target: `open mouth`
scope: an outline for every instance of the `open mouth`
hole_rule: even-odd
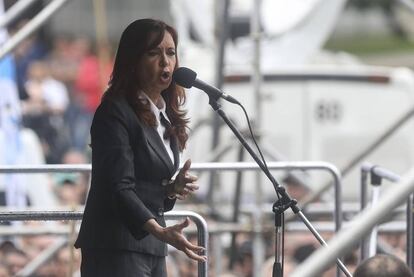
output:
[[[164,71],[161,75],[161,79],[165,81],[168,81],[169,80],[171,75],[170,72]]]

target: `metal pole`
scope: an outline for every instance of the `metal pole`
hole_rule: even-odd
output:
[[[221,16],[216,19],[216,30],[219,34],[218,43],[218,52],[216,58],[215,85],[217,88],[221,89],[223,85],[224,79],[224,71],[225,51],[225,47],[228,35],[228,20],[229,14],[230,0],[226,0],[222,1],[215,1],[219,3],[217,6],[218,11]],[[212,115],[212,133],[212,143],[211,147],[214,152],[219,143],[220,126],[221,122],[217,116]],[[215,187],[217,180],[217,176],[215,172],[211,172],[209,179],[209,187],[207,199],[214,213],[215,209],[214,197]]]
[[[364,210],[367,204],[367,181],[368,173],[371,169],[372,166],[368,164],[364,164],[361,168],[361,188],[360,211]],[[364,261],[368,256],[368,247],[367,240],[363,237],[361,241],[360,258],[360,262]]]
[[[0,174],[9,173],[50,173],[63,172],[67,173],[80,172],[91,172],[91,164],[78,164],[74,165],[66,164],[47,164],[43,165],[0,165]]]
[[[414,271],[413,262],[413,232],[414,228],[413,223],[413,195],[412,193],[407,201],[406,216],[406,247],[407,251],[406,258],[407,265]],[[367,173],[371,171],[375,174],[383,178],[393,182],[398,182],[402,179],[400,176],[390,171],[380,167],[374,166],[366,162],[361,168],[361,177],[362,179],[364,174],[366,179]],[[361,252],[361,262],[368,257],[366,242],[362,239]],[[362,181],[361,189],[366,191],[366,180],[364,185]],[[361,200],[366,202],[366,196],[362,197],[362,195],[367,195],[361,193]],[[365,208],[366,203],[361,205],[361,210]],[[364,246],[364,252],[363,248]]]
[[[261,277],[260,273],[264,262],[265,256],[265,251],[263,235],[263,228],[262,226],[263,214],[260,208],[253,211],[252,218],[253,240],[252,242],[254,251],[252,256],[253,260],[253,277]]]
[[[342,206],[341,177],[339,171],[334,165],[324,162],[268,162],[268,168],[272,170],[276,169],[281,170],[289,170],[287,171],[304,169],[313,170],[325,170],[332,175],[333,179],[335,194],[335,209],[334,213],[335,223],[335,229],[336,231],[340,229],[342,225]],[[80,172],[78,171],[90,172],[91,168],[91,164],[83,164],[79,165],[42,165],[33,166],[29,165],[23,166],[0,166],[0,173],[21,173],[25,172],[32,173],[59,172]],[[256,163],[248,162],[242,163],[193,163],[191,170],[202,172],[207,171],[234,170],[242,171],[245,170],[259,170],[259,167]]]
[[[38,0],[19,0],[8,9],[0,18],[0,28],[2,28],[8,25],[13,20],[18,16],[25,10],[30,7],[33,3],[37,1]]]
[[[342,194],[341,175],[338,169],[333,165],[329,163],[325,162],[309,162],[305,161],[303,162],[271,162],[267,163],[268,168],[271,170],[279,169],[277,170],[298,170],[302,169],[315,170],[325,170],[332,175],[334,187],[335,201],[335,212],[334,210],[335,229],[337,230],[341,229],[342,223]],[[192,164],[191,170],[197,171],[220,170],[258,170],[260,169],[258,165],[254,163],[250,162],[245,162],[243,163],[196,163]]]
[[[68,240],[65,238],[59,238],[50,246],[44,250],[34,259],[29,262],[24,268],[17,272],[15,276],[20,277],[27,277],[32,276],[39,267],[48,261],[52,258],[54,254],[67,244]]]
[[[290,206],[290,207],[294,213],[299,214],[303,221],[305,221],[310,230],[316,237],[319,236],[313,227],[311,231],[311,224],[307,221],[305,216],[301,213],[299,208],[296,205],[296,201],[292,201],[287,194],[284,189],[280,186],[276,180],[270,172],[268,166],[264,164],[262,160],[259,158],[255,152],[247,142],[243,136],[227,116],[225,112],[222,110],[220,105],[211,97],[209,103],[216,112],[223,120],[232,131],[234,135],[238,138],[240,142],[249,153],[250,155],[259,166],[262,171],[271,182],[274,187],[276,193],[280,194],[283,199],[283,197],[288,198],[290,202],[295,204]],[[336,262],[339,266],[347,276],[351,276],[347,270],[339,260]]]
[[[221,239],[221,234],[215,234],[213,235],[210,231],[210,235],[213,253],[214,265],[214,270],[212,276],[221,276],[222,271],[223,267],[223,249]]]
[[[255,138],[259,145],[261,140],[262,107],[261,103],[262,99],[261,94],[262,77],[261,66],[261,32],[260,28],[261,8],[262,0],[255,0],[251,20],[251,36],[253,40],[254,50],[254,54],[252,64],[253,72],[252,76],[255,110],[254,127],[257,131],[258,137]],[[261,222],[263,217],[260,207],[263,201],[262,185],[261,172],[256,172],[256,182],[257,186],[256,193],[256,204],[258,208],[255,214],[254,220],[258,223],[254,226],[255,230],[253,234],[253,244],[256,251],[255,255],[253,255],[253,277],[259,276],[261,267],[263,265],[265,258],[264,241]]]
[[[369,145],[364,149],[350,161],[342,168],[340,170],[342,176],[346,176],[351,170],[383,143],[396,131],[410,119],[414,114],[414,108],[412,108],[404,114],[378,137]],[[325,191],[331,186],[332,182],[328,182],[322,186],[316,191],[312,192],[309,196],[306,197],[302,203],[302,206],[305,206],[310,203],[314,201]]]
[[[236,175],[235,190],[233,201],[233,209],[232,222],[237,223],[239,220],[240,211],[241,197],[242,189],[243,171],[237,171]],[[233,269],[234,265],[236,262],[238,254],[237,244],[236,239],[237,233],[232,233],[231,238],[229,264],[229,269]],[[243,147],[241,145],[239,148],[238,157],[237,161],[242,162],[244,159],[245,151]]]
[[[38,220],[36,221],[53,220],[55,221],[60,220],[81,220],[84,212],[80,212],[64,211],[65,212],[57,211],[21,211],[23,212],[15,211],[12,212],[0,212],[0,221],[19,221]],[[205,247],[204,255],[208,256],[208,229],[207,224],[203,217],[196,213],[191,211],[173,211],[165,213],[166,220],[172,220],[179,219],[184,217],[188,217],[197,225],[198,245]],[[198,262],[198,276],[203,277],[208,277],[208,266],[207,262]],[[63,241],[67,242],[66,237]],[[28,276],[27,274],[22,276]]]
[[[399,0],[400,3],[404,4],[406,8],[408,8],[413,14],[414,12],[414,1],[410,0]]]
[[[327,243],[325,241],[322,237],[316,230],[304,215],[301,211],[298,214],[304,223],[311,232],[320,243],[322,246],[327,247],[328,247]],[[337,258],[335,257],[339,257],[339,255],[332,258],[336,259],[336,263],[340,269],[344,272],[346,276],[351,277],[352,277],[352,275],[341,261]]]
[[[3,44],[0,49],[0,59],[1,59],[15,48],[16,46],[33,33],[45,23],[55,12],[65,4],[69,0],[54,0],[50,3],[40,12],[28,23],[12,37]]]
[[[413,208],[412,210],[413,205],[412,201],[413,197],[412,193],[407,201],[406,228],[406,236],[407,250],[406,261],[407,259],[407,263],[413,270],[413,261],[412,263],[413,255],[413,251],[412,247],[413,239]],[[372,170],[375,174],[383,178],[393,182],[398,182],[402,179],[401,178],[400,176],[390,171],[380,167],[374,167]]]
[[[264,146],[263,149],[264,155],[268,157],[273,161],[285,161],[290,160],[285,156],[283,155],[275,149],[274,150],[273,146],[264,139],[260,143]],[[292,179],[293,182],[298,183],[298,184],[307,188],[310,188],[309,184],[307,184],[303,176],[300,175],[295,172],[287,172],[287,176]]]
[[[356,245],[361,238],[368,233],[371,228],[385,217],[389,215],[393,209],[401,204],[414,190],[414,167],[408,173],[404,175],[398,185],[392,188],[392,193],[385,194],[383,198],[376,207],[364,211],[352,221],[352,228],[342,229],[330,242],[329,247],[319,249],[312,255],[293,272],[292,277],[307,277],[320,276],[322,272],[334,262],[337,257],[345,254]]]
[[[108,37],[107,18],[107,13],[106,4],[105,0],[93,0],[94,13],[95,25],[95,31],[97,46],[96,44],[99,67],[99,81],[100,89],[103,93],[106,87],[107,80],[105,79],[109,76],[105,76],[105,69],[106,65],[110,62],[110,56],[108,47],[109,43]]]
[[[413,217],[414,213],[413,204],[414,199],[413,194],[411,194],[408,200],[407,207],[407,236],[406,240],[407,250],[406,249],[407,253],[406,261],[407,259],[407,264],[414,272],[414,267],[413,246],[414,248],[413,242],[413,238],[414,222]]]
[[[335,209],[334,213],[336,230],[340,229],[342,225],[342,196],[341,175],[337,167],[329,163],[325,162],[312,161],[312,162],[303,161],[301,162],[271,162],[267,163],[269,170],[285,170],[289,171],[294,170],[301,170],[305,169],[310,170],[324,170],[332,175],[335,193]],[[80,164],[78,165],[38,165],[0,166],[0,173],[37,173],[60,172],[91,172],[91,164]],[[191,169],[191,170],[199,172],[212,171],[223,171],[234,170],[238,171],[249,170],[260,170],[259,166],[255,163],[251,162],[235,163],[219,162],[213,163],[193,163]]]
[[[204,255],[208,257],[208,229],[207,224],[203,217],[196,213],[191,211],[174,211],[172,212],[166,212],[166,219],[178,219],[184,217],[190,217],[192,221],[196,224],[197,228],[198,238],[198,245],[205,247]],[[198,277],[208,277],[208,262],[198,262]]]
[[[260,0],[255,0],[251,20],[251,37],[253,41],[254,49],[252,64],[253,71],[252,78],[254,98],[255,116],[255,125],[260,132],[261,128],[262,116],[261,112],[262,110],[261,103],[262,98],[261,95],[262,76],[261,67],[261,39],[260,20],[261,16],[260,12],[262,1]]]
[[[376,256],[378,230],[378,226],[376,224],[371,231],[370,237],[369,240],[369,253],[368,257],[373,257],[375,254]],[[380,187],[376,186],[372,188],[372,198],[371,205],[374,206],[378,203],[379,198],[380,194]]]

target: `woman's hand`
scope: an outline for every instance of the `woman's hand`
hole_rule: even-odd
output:
[[[188,216],[183,222],[170,226],[164,228],[159,225],[155,220],[156,219],[151,219],[144,224],[144,229],[154,235],[158,239],[167,243],[171,245],[177,249],[184,252],[188,257],[194,260],[201,262],[206,262],[208,257],[198,254],[198,253],[205,250],[204,248],[200,246],[194,245],[187,240],[183,234],[183,229],[189,226],[190,222]]]
[[[181,200],[184,200],[189,194],[194,192],[199,189],[199,186],[195,183],[198,179],[198,177],[193,175],[189,173],[188,172],[191,166],[191,161],[189,158],[184,164],[183,166],[176,177],[175,181],[169,186],[172,186],[168,189],[169,191],[169,196],[174,196]]]

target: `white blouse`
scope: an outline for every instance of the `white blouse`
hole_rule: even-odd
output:
[[[160,119],[160,113],[162,113],[167,120],[167,121],[171,123],[166,113],[166,105],[165,101],[161,96],[156,106],[144,91],[143,93],[140,93],[139,98],[143,101],[149,101],[150,105],[150,108],[154,115],[156,119],[156,130],[159,135],[172,162],[174,165],[174,155],[170,146],[170,139],[164,139],[163,135],[165,131],[165,127],[161,124]]]

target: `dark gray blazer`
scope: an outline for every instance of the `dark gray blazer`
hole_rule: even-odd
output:
[[[165,226],[163,214],[173,208],[175,201],[166,197],[165,180],[169,180],[177,169],[179,162],[178,147],[172,147],[176,162],[173,164],[160,137],[155,129],[140,122],[131,107],[123,97],[116,97],[107,95],[103,100],[95,113],[91,128],[92,166],[92,174],[91,185],[78,238],[74,246],[80,248],[97,249],[101,248],[112,249],[120,249],[162,256],[167,254],[166,244],[158,240],[142,228],[144,223],[151,218],[155,218],[160,225]]]

